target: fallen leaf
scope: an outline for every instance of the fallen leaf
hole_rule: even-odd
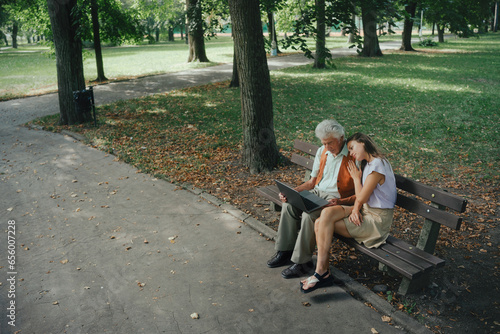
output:
[[[392,319],[391,317],[387,316],[383,315],[385,316],[382,316],[382,321],[386,322],[390,322]]]
[[[61,264],[65,264],[69,262],[69,260],[67,259],[62,260],[60,262]]]
[[[308,302],[302,302],[302,305],[306,307],[310,307],[312,305]]]
[[[192,313],[191,316],[192,319],[199,319],[200,317],[198,313]]]
[[[375,328],[371,328],[371,330],[372,334],[378,334],[379,333]]]

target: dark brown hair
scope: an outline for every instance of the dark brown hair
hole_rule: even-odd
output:
[[[348,143],[352,141],[355,141],[364,145],[364,148],[367,153],[374,157],[381,158],[381,159],[386,160],[385,156],[372,139],[372,138],[365,134],[359,132],[352,135],[348,138],[346,142]],[[367,163],[368,162],[364,159],[361,163],[361,170],[363,170]]]

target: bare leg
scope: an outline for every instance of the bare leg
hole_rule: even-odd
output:
[[[329,253],[334,233],[337,233],[347,237],[351,237],[345,226],[343,218],[350,214],[350,208],[347,208],[347,212],[342,206],[334,206],[323,209],[320,218],[316,220],[315,227],[317,247],[318,251],[316,268],[315,272],[322,275],[329,270]],[[302,281],[303,285],[303,290],[306,290],[315,284],[307,285],[307,279]]]

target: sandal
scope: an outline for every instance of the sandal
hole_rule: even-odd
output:
[[[333,277],[328,270],[323,275],[319,275],[319,274],[315,272],[314,275],[309,277],[305,282],[305,283],[300,282],[300,288],[303,293],[308,293],[313,291],[321,287],[326,286],[332,285],[333,281]],[[308,285],[313,284],[311,283],[315,283],[315,285],[306,289],[302,287],[307,284]],[[325,276],[330,275],[327,277]]]

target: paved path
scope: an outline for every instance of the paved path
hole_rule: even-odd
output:
[[[0,333],[301,333],[305,332],[368,333],[426,333],[425,328],[338,271],[334,274],[344,280],[348,288],[365,300],[356,300],[343,288],[335,286],[306,295],[299,292],[299,280],[283,280],[280,275],[281,269],[270,269],[264,264],[274,251],[274,244],[258,233],[256,229],[272,234],[264,225],[230,206],[221,203],[196,189],[186,190],[144,174],[112,156],[84,145],[70,137],[19,126],[36,117],[57,112],[57,95],[51,95],[0,102],[0,151],[2,155],[0,166],[0,228],[2,232],[0,247]],[[222,66],[145,78],[95,87],[98,104],[229,78],[231,65]],[[300,56],[270,59],[270,68],[310,62]],[[15,245],[15,264],[10,268],[6,260],[9,242]],[[393,318],[391,326],[381,318],[386,315]],[[367,299],[379,312],[365,305]],[[191,319],[196,312],[200,319]]]

